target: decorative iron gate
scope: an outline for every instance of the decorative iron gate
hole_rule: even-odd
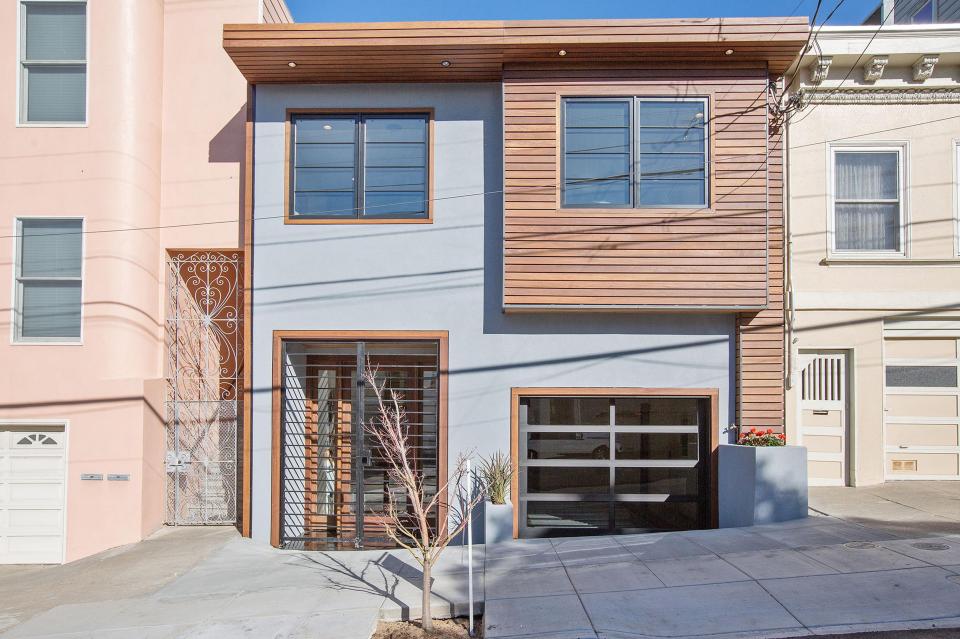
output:
[[[234,524],[238,517],[238,451],[240,447],[242,356],[242,251],[183,250],[168,252],[168,283],[166,332],[167,372],[166,412],[167,430],[167,449],[166,453],[167,491],[166,521],[170,524]]]

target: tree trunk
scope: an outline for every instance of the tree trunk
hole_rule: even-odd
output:
[[[423,566],[422,601],[422,627],[424,631],[429,632],[433,630],[431,607],[431,566],[425,562]]]

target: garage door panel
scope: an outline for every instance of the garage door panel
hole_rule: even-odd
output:
[[[885,343],[885,358],[890,359],[953,359],[957,357],[956,339],[950,338],[932,338],[930,339],[888,339]]]
[[[958,438],[958,426],[954,424],[908,424],[888,423],[886,430],[886,445],[891,446],[960,446],[960,438]]]
[[[635,532],[700,528],[709,525],[710,499],[708,464],[709,459],[710,399],[701,397],[639,396],[527,396],[520,398],[516,408],[519,428],[518,520],[521,537],[538,537],[554,535]]]
[[[62,476],[64,465],[62,453],[55,455],[38,455],[34,456],[18,455],[11,456],[9,463],[9,476],[14,476],[22,478],[36,477],[41,478],[50,477],[57,478]]]
[[[65,484],[65,458],[63,427],[0,426],[0,564],[59,563],[63,560]]]
[[[953,453],[896,453],[888,455],[888,467],[892,477],[913,475],[920,476],[932,476],[936,477],[955,476],[960,472],[958,465],[960,455]],[[893,461],[916,462],[916,470],[894,470]]]
[[[888,393],[886,403],[888,417],[947,417],[954,418],[958,416],[957,409],[957,396],[935,395],[892,394]]]

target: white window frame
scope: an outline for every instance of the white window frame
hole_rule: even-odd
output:
[[[953,139],[953,185],[952,192],[954,219],[954,245],[955,255],[960,257],[960,138]]]
[[[907,171],[908,146],[906,142],[892,142],[868,145],[860,144],[832,144],[828,146],[827,188],[828,198],[827,214],[828,246],[828,258],[832,260],[868,260],[880,258],[905,258],[909,256],[908,245],[909,209],[907,197]],[[856,251],[842,250],[838,251],[836,247],[836,169],[836,154],[844,152],[896,152],[898,157],[899,202],[900,206],[899,241],[900,249],[896,251],[882,250],[862,250]]]
[[[16,91],[15,126],[25,128],[81,128],[88,127],[90,102],[89,96],[90,80],[90,4],[91,0],[17,0],[17,19],[15,43],[16,48],[15,53],[17,62],[16,77]],[[82,63],[85,69],[84,101],[84,120],[73,122],[32,122],[26,119],[27,95],[25,78],[26,74],[24,55],[24,46],[25,17],[24,4],[42,4],[44,3],[65,4],[80,4],[85,6],[85,57]],[[46,61],[28,63],[33,65],[54,64],[74,64],[79,66],[80,61]]]
[[[52,345],[59,346],[83,344],[85,318],[84,307],[84,291],[86,255],[86,221],[84,216],[18,216],[13,219],[13,251],[14,261],[12,270],[11,303],[11,329],[10,342],[14,345]],[[69,337],[60,339],[48,337],[40,338],[22,337],[21,332],[21,279],[20,275],[21,261],[22,220],[80,220],[81,226],[81,265],[79,278],[36,278],[46,280],[52,280],[59,279],[73,281],[80,280],[80,334],[77,338]]]
[[[914,20],[919,13],[925,8],[928,3],[931,5],[932,17],[930,24],[936,24],[939,16],[939,9],[937,0],[927,0],[926,2],[922,2],[918,8],[910,15],[910,24],[928,24],[926,23],[915,23]]]

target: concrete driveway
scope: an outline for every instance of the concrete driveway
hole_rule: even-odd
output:
[[[930,532],[925,527],[893,530],[817,515],[802,521],[752,528],[611,537],[518,541],[476,549],[475,597],[478,611],[486,607],[485,630],[487,638],[737,637],[772,637],[909,628],[960,627],[960,534]],[[280,550],[239,538],[231,528],[169,528],[145,542],[64,566],[43,568],[0,567],[0,631],[5,639],[36,637],[65,639],[118,638],[232,638],[368,639],[378,620],[419,616],[419,571],[404,551],[324,553]],[[434,574],[435,615],[465,614],[467,601],[466,554],[462,548],[448,548]]]

